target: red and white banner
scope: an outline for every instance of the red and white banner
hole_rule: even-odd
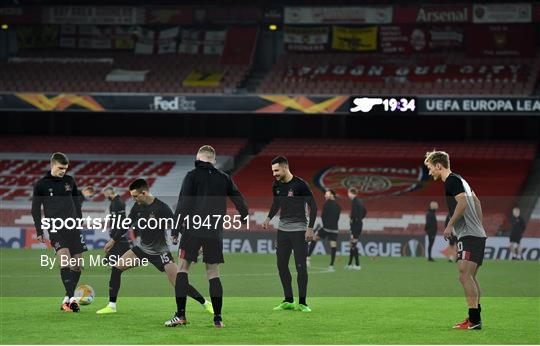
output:
[[[153,54],[155,51],[155,30],[148,30],[140,27],[137,31],[137,41],[134,50],[135,54]]]
[[[511,56],[532,57],[536,55],[535,42],[535,30],[533,26],[528,24],[521,24],[503,25],[471,25],[468,29],[468,45],[467,50],[469,55],[476,56]]]
[[[180,30],[178,26],[173,28],[165,29],[158,32],[153,30],[148,30],[144,28],[139,28],[137,34],[137,41],[135,47],[135,54],[173,54],[177,52],[177,41],[180,34]]]
[[[178,49],[178,53],[189,54],[221,55],[223,51],[227,30],[199,31],[183,30],[181,36],[181,42]]]
[[[284,79],[289,81],[312,80],[346,80],[362,82],[403,82],[407,81],[414,82],[455,81],[472,81],[476,82],[490,80],[513,82],[525,80],[529,72],[529,67],[517,64],[475,64],[463,65],[439,63],[413,64],[384,64],[373,63],[369,64],[303,66],[291,67],[284,72]]]
[[[144,21],[144,8],[131,7],[101,6],[103,7],[91,6],[55,6],[51,7],[46,7],[43,11],[43,22],[53,24],[89,24],[112,25],[135,25]]]
[[[329,27],[301,27],[285,26],[284,41],[285,49],[289,51],[326,51],[329,47]]]
[[[484,4],[474,5],[473,10],[473,23],[530,23],[532,20],[532,7],[531,3],[504,3],[500,4]]]
[[[69,48],[98,49],[132,49],[134,45],[134,41],[132,35],[132,31],[129,27],[117,26],[106,26],[84,25],[79,26],[66,24],[61,26],[60,47]]]
[[[158,54],[176,53],[177,40],[180,31],[179,27],[175,27],[166,29],[159,32],[157,46],[158,44]]]
[[[409,53],[446,50],[461,50],[464,46],[464,31],[462,27],[454,25],[420,26],[406,25],[392,25],[390,26],[381,26],[379,30],[379,45],[382,52],[387,53]]]
[[[467,23],[472,21],[472,6],[464,4],[462,5],[442,5],[420,5],[398,6],[394,6],[394,23]]]
[[[392,18],[393,10],[392,6],[368,6],[364,7],[360,6],[321,7],[295,7],[287,6],[284,10],[284,23],[287,24],[385,24],[392,23]]]

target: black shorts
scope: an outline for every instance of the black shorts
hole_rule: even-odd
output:
[[[175,263],[171,253],[169,251],[158,254],[148,254],[142,250],[139,246],[136,246],[131,249],[135,254],[138,258],[142,259],[146,258],[152,264],[160,271],[163,272],[165,271],[165,265],[171,263]]]
[[[361,221],[355,221],[351,226],[351,234],[353,238],[354,239],[358,240],[360,237],[363,227],[363,222]]]
[[[522,237],[519,235],[510,235],[509,240],[511,243],[515,243],[519,244],[521,240]]]
[[[190,234],[183,234],[180,241],[179,250],[179,258],[185,259],[186,261],[196,263],[199,252],[202,247],[203,257],[203,262],[209,264],[215,264],[224,263],[223,250],[223,243],[221,239],[211,238],[197,237]]]
[[[117,262],[120,257],[126,252],[131,249],[131,246],[130,241],[126,240],[118,240],[120,241],[116,241],[114,245],[111,249],[107,255],[107,258],[109,262],[114,259]]]
[[[49,235],[51,246],[54,249],[55,253],[59,250],[66,247],[69,251],[71,256],[82,253],[88,250],[84,240],[84,237],[79,230],[71,230],[67,231],[49,232]]]
[[[449,241],[449,245],[453,246],[453,245],[457,244],[458,239],[457,238],[455,235],[453,235],[447,240]]]
[[[483,237],[466,236],[459,238],[457,245],[458,250],[457,257],[457,261],[462,260],[466,260],[471,261],[475,263],[479,266],[482,265],[484,257],[486,238]]]
[[[356,240],[360,240],[359,239],[361,235],[361,231],[357,231],[353,232],[351,230],[351,233],[352,239]]]
[[[317,234],[320,238],[321,239],[327,239],[330,241],[337,241],[337,239],[338,233],[329,232],[327,231],[323,228],[321,228],[317,233]]]

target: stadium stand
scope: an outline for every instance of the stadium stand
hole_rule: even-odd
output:
[[[0,137],[0,152],[35,153],[51,153],[57,151],[68,153],[97,154],[141,154],[194,155],[200,146],[208,142],[216,149],[218,155],[235,156],[247,145],[247,139],[227,138],[160,138],[126,137],[56,137],[52,138],[45,136],[17,136],[9,137]]]
[[[75,176],[79,188],[86,186],[94,186],[99,192],[105,187],[114,186],[125,200],[131,200],[127,188],[133,179],[142,177],[148,180],[155,195],[167,200],[170,205],[174,205],[184,176],[193,166],[196,151],[202,144],[211,143],[219,153],[217,166],[224,169],[232,168],[234,158],[248,144],[246,139],[206,139],[202,138],[192,139],[159,139],[126,137],[122,138],[72,137],[56,138],[27,136],[29,137],[0,137],[0,200],[2,204],[0,211],[0,226],[33,225],[29,211],[33,184],[48,171],[50,153],[56,151],[62,151],[68,154],[70,161],[69,174]],[[84,203],[84,212],[104,212],[107,207],[103,194],[99,193]]]
[[[424,170],[423,159],[425,152],[433,149],[446,150],[450,153],[453,167],[468,180],[482,200],[485,215],[484,220],[489,233],[494,234],[501,225],[520,192],[534,160],[536,144],[531,142],[506,142],[500,141],[467,143],[459,142],[389,142],[342,140],[277,139],[272,142],[235,176],[238,185],[250,200],[252,209],[267,211],[270,205],[269,197],[273,180],[270,169],[270,160],[277,155],[284,155],[289,158],[292,172],[303,178],[311,184],[319,206],[323,203],[323,188],[331,188],[337,192],[345,215],[350,207],[346,194],[346,187],[358,186],[368,208],[368,218],[365,223],[365,230],[373,231],[422,233],[425,211],[430,200],[438,200],[440,205],[445,206],[442,183],[431,181]],[[341,229],[347,229],[346,218],[342,218]],[[444,206],[440,218],[441,226],[444,221]]]
[[[315,94],[323,95],[330,94],[376,95],[435,95],[440,94],[463,95],[532,95],[540,67],[540,58],[472,58],[463,54],[453,53],[447,54],[435,53],[396,58],[388,55],[376,54],[345,54],[331,53],[309,54],[285,53],[279,57],[277,62],[266,75],[257,89],[258,93]],[[396,69],[409,67],[408,76],[396,77]],[[489,70],[496,66],[505,66],[499,73],[480,72],[482,68]],[[474,72],[460,74],[460,69],[465,66],[470,66]],[[363,66],[364,70],[362,76],[353,76],[359,71],[351,71],[359,66]],[[435,71],[437,65],[445,65],[446,72],[440,73]],[[414,72],[417,67],[426,69],[418,74]],[[517,67],[512,73],[512,66]],[[381,73],[380,66],[384,67]]]
[[[529,220],[527,224],[527,228],[526,228],[524,236],[540,236],[540,198],[539,196],[536,203]]]
[[[238,86],[244,79],[249,69],[249,65],[221,65],[220,56],[212,55],[171,54],[157,55],[139,55],[132,52],[112,51],[36,50],[29,50],[17,59],[13,59],[0,63],[0,91],[29,92],[94,92],[99,93],[108,92],[123,93],[127,92],[140,93],[150,92],[157,93],[202,93],[206,94],[223,93],[228,94],[233,93]],[[194,69],[205,73],[218,72],[224,74],[218,86],[183,86],[183,82]],[[114,70],[137,71],[148,71],[144,82],[128,81],[106,81],[107,75]]]

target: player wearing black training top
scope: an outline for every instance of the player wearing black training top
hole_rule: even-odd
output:
[[[434,260],[432,257],[432,249],[437,231],[438,225],[436,217],[436,212],[438,208],[438,203],[435,201],[430,201],[429,208],[427,214],[426,213],[425,231],[428,238],[428,261],[433,262]]]
[[[206,144],[198,150],[194,169],[187,173],[183,181],[174,218],[179,218],[185,222],[185,227],[174,231],[173,242],[177,241],[178,231],[183,231],[179,247],[179,265],[175,290],[176,295],[177,311],[171,319],[165,322],[165,326],[172,327],[186,325],[186,297],[189,279],[188,275],[191,263],[197,262],[199,251],[203,250],[203,261],[206,265],[206,272],[209,283],[209,291],[214,311],[214,327],[219,328],[224,327],[221,314],[223,294],[223,290],[219,274],[219,264],[224,263],[222,234],[227,215],[227,198],[230,198],[240,215],[239,223],[247,223],[248,209],[243,197],[230,176],[224,172],[214,167],[216,155],[214,148]],[[204,220],[209,220],[208,224]]]
[[[348,264],[345,269],[361,270],[359,259],[359,254],[357,245],[362,231],[363,225],[363,220],[367,212],[362,201],[358,196],[358,190],[355,188],[348,188],[348,195],[351,200],[350,228],[351,232],[350,251]],[[352,265],[353,258],[355,261],[355,265]]]
[[[103,193],[110,202],[109,213],[114,222],[114,227],[110,227],[109,234],[112,240],[114,234],[118,231],[121,235],[120,238],[114,245],[108,253],[108,261],[115,260],[115,261],[131,248],[127,230],[123,230],[116,227],[116,226],[121,224],[122,220],[126,217],[125,203],[117,193],[114,188],[109,186],[104,189]]]
[[[328,239],[331,251],[331,257],[330,264],[328,268],[328,272],[335,272],[334,265],[336,253],[338,232],[339,232],[338,223],[341,212],[341,207],[336,201],[336,193],[332,190],[326,190],[324,196],[326,200],[321,216],[322,222],[322,227],[315,234],[314,240],[310,243],[307,260],[307,266],[310,267],[310,257],[318,241],[322,239]]]
[[[276,180],[273,184],[273,201],[268,216],[262,226],[266,230],[271,219],[280,211],[277,239],[277,265],[284,293],[284,301],[273,310],[284,310],[297,309],[303,312],[311,312],[310,308],[306,302],[308,278],[306,258],[308,253],[308,242],[313,240],[313,228],[317,215],[317,207],[311,191],[307,183],[299,177],[294,176],[290,171],[287,159],[281,155],[271,161],[273,175]],[[293,297],[291,272],[288,267],[290,256],[293,250],[297,272],[297,279],[299,295],[299,304],[295,306]],[[306,219],[306,204],[309,208],[309,220]]]
[[[140,244],[125,252],[112,269],[109,284],[109,303],[105,308],[98,310],[96,314],[107,314],[116,312],[116,303],[121,281],[121,276],[124,271],[140,265],[142,259],[146,259],[160,271],[166,273],[170,282],[174,287],[177,267],[169,250],[169,244],[167,240],[167,220],[173,221],[174,214],[167,204],[150,194],[148,183],[143,179],[137,179],[129,185],[130,194],[136,202],[132,208],[128,217],[132,222],[132,227],[137,227],[141,236]],[[112,235],[111,240],[105,245],[104,249],[107,254],[111,252],[117,242],[121,242],[127,230],[117,229]],[[211,311],[211,305],[191,286],[189,295],[203,305],[207,311]],[[155,219],[158,228],[151,228],[150,219]]]
[[[510,229],[509,240],[510,238],[510,247],[509,245],[512,260],[518,260],[522,259],[522,249],[520,245],[521,240],[524,232],[526,228],[526,224],[524,218],[520,214],[520,208],[514,207],[512,210],[512,214],[509,219]]]
[[[478,269],[483,263],[486,235],[482,222],[482,210],[480,201],[467,182],[459,175],[451,171],[449,156],[446,152],[438,151],[427,152],[424,162],[434,180],[441,179],[444,183],[446,200],[451,217],[444,231],[444,236],[447,240],[454,231],[458,239],[458,252],[457,259],[460,275],[459,279],[464,289],[469,309],[468,317],[464,322],[454,325],[454,329],[482,329],[480,298],[480,288],[476,277]]]
[[[45,242],[42,226],[42,216],[41,211],[42,205],[45,218],[58,218],[64,220],[81,218],[82,214],[79,193],[74,179],[66,174],[69,164],[67,156],[58,152],[51,155],[51,170],[34,185],[32,204],[32,213],[38,241]],[[71,267],[64,265],[71,258],[79,259],[87,249],[83,236],[78,229],[62,229],[55,232],[48,230],[50,242],[61,265],[60,269],[61,279],[66,291],[66,295],[60,309],[66,312],[79,312],[79,306],[74,297],[74,292],[81,274],[81,267],[77,265]]]

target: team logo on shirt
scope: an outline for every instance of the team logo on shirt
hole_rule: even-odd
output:
[[[49,195],[52,196],[53,196],[53,190],[54,189],[50,188],[47,190],[49,191]]]
[[[289,189],[287,196],[288,197],[294,197],[294,191],[291,189]]]
[[[65,191],[67,192],[72,191],[72,187],[67,183],[65,185]]]
[[[323,190],[328,189],[334,190],[339,195],[346,196],[349,188],[354,187],[358,189],[361,198],[368,199],[404,194],[422,187],[429,177],[428,173],[423,166],[419,166],[415,165],[394,167],[368,166],[360,166],[351,167],[343,166],[335,166],[323,169],[316,174],[314,179],[317,186]]]

